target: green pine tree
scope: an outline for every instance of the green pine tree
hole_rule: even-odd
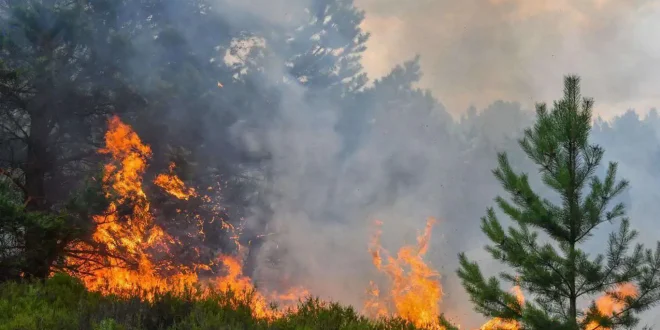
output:
[[[458,274],[477,311],[486,316],[518,321],[522,329],[615,329],[628,328],[638,324],[640,312],[650,309],[660,300],[660,241],[655,251],[633,243],[638,233],[631,229],[622,204],[609,205],[628,185],[628,181],[616,179],[617,163],[610,163],[603,180],[594,174],[605,153],[601,147],[589,143],[593,100],[580,97],[579,77],[567,76],[564,82],[564,98],[555,102],[549,112],[545,104],[537,104],[537,120],[533,127],[526,130],[519,143],[526,155],[538,166],[543,183],[560,197],[555,202],[540,196],[531,189],[527,174],[516,174],[504,153],[498,155],[499,166],[493,172],[509,195],[509,200],[498,196],[495,200],[500,211],[511,219],[514,226],[504,229],[495,210],[490,208],[482,219],[482,229],[492,243],[485,247],[492,257],[507,265],[511,272],[502,272],[499,277],[485,278],[478,264],[469,260],[465,254],[459,254],[460,266]],[[604,222],[620,221],[620,229],[609,236],[608,247],[602,254],[590,255],[582,249],[597,227]],[[594,301],[605,294],[622,306],[612,314],[602,316]],[[522,288],[528,296],[524,304],[519,304],[515,296],[500,287],[500,279]],[[631,297],[615,293],[618,286],[627,283],[635,284],[638,294]]]

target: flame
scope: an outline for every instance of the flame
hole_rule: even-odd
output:
[[[169,194],[174,196],[179,199],[183,200],[187,200],[192,197],[197,197],[197,194],[194,188],[186,188],[183,182],[174,172],[176,166],[174,163],[170,163],[169,168],[169,174],[159,174],[154,181],[155,184],[165,190]]]
[[[596,300],[596,306],[600,313],[606,316],[611,316],[622,311],[625,306],[623,302],[614,298],[609,294],[606,293]],[[634,297],[638,295],[638,289],[633,283],[624,283],[617,286],[612,293],[622,298]],[[604,330],[610,330],[610,328],[602,327],[595,322],[590,322],[586,329],[593,330],[597,329]]]
[[[242,296],[250,305],[255,317],[264,318],[279,318],[283,313],[270,307],[265,295],[256,291],[250,279],[242,275],[242,264],[237,256],[222,255],[218,259],[226,269],[226,275],[202,281],[197,277],[198,270],[211,270],[211,265],[198,263],[191,267],[175,264],[169,252],[170,247],[180,243],[155,223],[147,196],[143,189],[143,178],[151,152],[150,147],[142,142],[132,128],[115,116],[109,120],[109,126],[105,136],[105,147],[98,152],[112,156],[104,168],[103,183],[107,195],[112,201],[104,214],[92,217],[97,225],[92,238],[93,242],[76,243],[68,250],[75,251],[88,251],[91,257],[73,256],[67,259],[67,265],[83,282],[88,289],[106,294],[128,295],[137,292],[143,292],[144,298],[150,300],[159,292],[183,293],[187,290],[196,290],[204,296],[214,290],[225,292],[230,290],[235,294],[250,294],[250,297]],[[175,164],[170,164],[169,173],[157,175],[154,183],[176,198],[187,200],[198,196],[196,191],[186,186],[174,173]],[[300,298],[307,291],[296,289],[282,296],[284,304]],[[203,289],[197,284],[211,284]],[[275,292],[270,297],[280,297]],[[227,224],[226,229],[235,229]],[[125,211],[125,205],[132,205]],[[200,235],[204,234],[200,227]]]
[[[374,316],[398,316],[412,323],[416,326],[437,329],[445,329],[438,324],[440,313],[439,305],[443,293],[440,281],[440,274],[425,263],[423,257],[427,251],[432,227],[436,219],[429,218],[423,233],[417,237],[417,246],[404,246],[398,252],[396,257],[386,256],[387,264],[383,263],[382,253],[386,251],[380,246],[381,222],[377,222],[378,229],[374,236],[370,247],[373,263],[378,270],[386,274],[390,278],[391,288],[384,297],[376,284],[372,282],[368,292],[370,296],[364,307],[367,314]]]
[[[176,241],[154,223],[150,210],[150,205],[142,185],[142,177],[146,169],[147,161],[151,156],[151,149],[141,141],[137,134],[127,125],[121,122],[118,117],[112,117],[109,122],[109,129],[105,136],[106,146],[98,152],[111,155],[111,160],[104,168],[103,184],[106,188],[106,196],[110,198],[116,195],[116,200],[111,203],[104,214],[92,217],[97,225],[92,238],[95,244],[108,253],[102,257],[96,257],[93,264],[78,264],[78,260],[68,260],[72,266],[79,266],[79,270],[85,275],[81,278],[89,289],[109,293],[127,292],[138,289],[155,292],[173,289],[180,290],[185,286],[193,284],[196,280],[196,275],[186,269],[172,276],[163,277],[158,274],[170,269],[172,265],[167,261],[160,262],[151,258],[148,248],[167,254],[168,244]],[[85,243],[78,243],[77,248],[83,250],[95,247],[84,247]],[[124,210],[125,205],[131,205],[129,210]],[[93,267],[100,265],[104,267]]]
[[[480,330],[517,330],[521,328],[520,323],[516,320],[507,320],[499,318],[493,318],[480,327]],[[519,286],[513,286],[512,290],[516,297],[519,304],[523,305],[525,300],[523,292]]]
[[[614,299],[611,295],[606,293],[596,300],[596,306],[600,313],[606,316],[612,316],[620,311],[625,307],[622,301]],[[480,330],[517,330],[521,329],[521,326],[517,320],[506,320],[498,318],[495,318],[483,324]],[[622,298],[631,297],[638,295],[637,287],[631,283],[624,283],[617,286],[612,293],[618,295]],[[512,290],[515,294],[520,305],[524,304],[524,296],[522,291],[519,286],[515,286]],[[610,328],[602,327],[595,322],[590,322],[585,329],[592,330],[611,330]]]
[[[257,291],[251,279],[243,274],[241,258],[243,247],[238,243],[243,224],[237,227],[217,217],[210,218],[209,223],[220,220],[220,226],[229,232],[238,249],[238,255],[220,255],[217,259],[218,265],[224,266],[225,275],[202,280],[197,276],[200,270],[211,270],[215,264],[196,263],[191,267],[176,264],[169,248],[181,243],[155,223],[148,197],[143,189],[143,177],[152,154],[151,148],[143,143],[131,127],[115,116],[110,119],[104,147],[98,152],[110,156],[110,161],[105,165],[102,182],[107,196],[111,202],[104,213],[93,217],[96,227],[90,242],[76,242],[67,248],[71,255],[65,262],[71,272],[80,278],[88,289],[106,294],[127,295],[142,292],[144,298],[150,301],[157,292],[183,293],[187,290],[195,290],[205,296],[212,292],[232,292],[237,303],[248,302],[255,317],[269,319],[279,318],[294,310],[301,299],[310,295],[304,288],[293,288],[284,293]],[[418,327],[445,330],[438,322],[443,292],[439,273],[426,264],[423,258],[427,252],[432,228],[436,221],[429,217],[424,231],[417,238],[417,244],[402,247],[393,258],[380,244],[382,222],[378,222],[369,248],[374,266],[389,279],[390,287],[383,291],[371,281],[363,312],[370,317],[401,317]],[[198,198],[204,202],[211,202],[210,196],[200,196],[194,188],[188,187],[175,173],[176,164],[170,163],[168,173],[157,175],[153,183],[174,197],[183,200]],[[479,330],[517,330],[521,328],[517,321],[494,318],[483,325]],[[605,315],[611,315],[623,309],[623,304],[606,295],[596,301],[597,308]],[[631,284],[623,284],[614,290],[625,297],[637,295],[637,288]],[[204,237],[203,218],[195,216],[199,231],[194,234]],[[513,290],[519,302],[524,304],[524,295],[517,285]],[[275,302],[287,309],[271,308]],[[597,329],[597,324],[591,323],[589,329]],[[203,289],[199,284],[207,284]]]

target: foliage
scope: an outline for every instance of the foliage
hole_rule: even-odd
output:
[[[246,273],[251,274],[271,216],[272,203],[262,196],[280,193],[271,183],[276,174],[266,142],[271,125],[290,107],[304,107],[306,111],[337,107],[336,132],[342,143],[341,162],[360,155],[359,148],[371,143],[382,160],[384,189],[376,189],[363,205],[376,209],[423,182],[434,188],[428,199],[441,200],[442,215],[470,236],[463,224],[496,189],[481,176],[491,164],[481,161],[499,149],[509,150],[520,128],[527,124],[527,115],[518,104],[499,102],[456,123],[432,93],[415,87],[422,74],[418,57],[394,68],[389,74],[370,85],[359,61],[370,35],[361,29],[364,13],[350,0],[315,0],[290,5],[292,25],[242,12],[235,1],[183,0],[88,0],[10,0],[0,2],[0,263],[0,282],[26,275],[45,279],[53,270],[63,270],[61,261],[68,253],[66,245],[89,240],[94,224],[90,219],[107,208],[108,199],[101,193],[98,166],[104,160],[96,151],[101,145],[108,115],[119,114],[155,151],[146,178],[165,171],[173,161],[177,175],[200,192],[213,185],[214,206],[205,208],[201,200],[176,201],[146,185],[158,223],[186,246],[202,247],[209,258],[234,246],[219,221],[203,223],[205,235],[184,235],[202,219],[213,218],[222,209],[221,218],[235,225],[249,214],[253,233],[243,233],[244,245],[250,244]],[[596,127],[600,139],[617,146],[617,157],[628,161],[632,168],[656,172],[658,115],[641,122],[631,114]],[[234,314],[196,302],[184,312],[187,318],[151,323],[149,316],[126,321],[118,313],[80,322],[101,329],[118,329],[130,325],[190,328],[211,328],[232,319]],[[343,307],[310,305],[287,321],[305,327],[374,326]],[[509,173],[509,162],[500,161],[507,187],[525,188],[523,177]],[[37,316],[24,316],[26,324],[65,326],[79,315],[71,311],[71,319],[36,321]],[[597,194],[584,200],[583,211],[601,202],[597,198],[606,194],[607,179],[593,187]],[[651,266],[635,268],[636,274],[613,272],[618,282],[634,277],[639,282]],[[538,134],[545,133],[562,116],[545,113]],[[183,308],[189,303],[174,297],[171,303],[151,306],[148,313],[157,308]],[[568,260],[603,272],[609,267],[583,262],[578,252]],[[565,137],[558,133],[538,147],[556,148]],[[449,235],[447,246],[472,243],[458,235]],[[441,145],[444,153],[434,155],[418,146]],[[491,237],[503,238],[499,228],[488,218]],[[243,54],[242,43],[255,40],[264,41]],[[566,178],[559,171],[549,189],[557,188]],[[441,175],[432,180],[423,169],[432,168]],[[127,310],[127,301],[109,307]],[[230,54],[241,59],[231,63],[224,60]],[[506,212],[515,213],[511,206],[500,201]],[[645,148],[627,148],[646,140]],[[509,153],[512,163],[518,164],[517,154]],[[329,187],[329,207],[333,198],[334,187]],[[616,240],[635,232],[623,227],[625,233]],[[649,261],[656,256],[648,254],[639,258]],[[612,217],[623,216],[616,207]],[[369,170],[377,157],[369,157]],[[508,246],[501,251],[517,254]],[[503,310],[489,311],[502,317]],[[580,116],[582,130],[588,126]],[[522,194],[536,198],[529,190]],[[612,183],[616,193],[623,191]],[[528,235],[524,230],[514,235]]]
[[[565,78],[564,99],[555,102],[552,110],[548,111],[545,104],[537,104],[537,121],[532,128],[526,130],[519,146],[539,168],[543,183],[559,195],[554,200],[542,198],[533,191],[527,174],[516,174],[504,152],[498,156],[499,167],[492,172],[510,196],[510,201],[501,197],[495,198],[500,211],[512,219],[517,226],[504,229],[494,209],[489,209],[482,221],[482,229],[493,243],[485,248],[492,257],[511,267],[516,273],[501,273],[500,278],[533,294],[533,302],[520,303],[515,296],[502,290],[496,277],[485,278],[478,264],[470,261],[465,254],[460,254],[460,267],[458,274],[478,311],[487,316],[520,321],[526,329],[567,329],[618,328],[634,326],[639,320],[634,316],[660,302],[660,242],[655,250],[645,248],[640,244],[631,247],[638,233],[631,229],[622,202],[608,209],[608,204],[628,186],[628,181],[616,181],[617,163],[610,163],[605,178],[601,179],[594,174],[605,152],[600,146],[589,144],[589,138],[593,100],[580,98],[579,77],[569,76]],[[601,224],[620,220],[619,230],[610,235],[606,252],[592,257],[580,248],[592,235],[592,231]],[[584,311],[578,305],[579,301],[599,294],[606,294],[622,307],[604,316],[593,301]],[[633,282],[638,290],[637,294],[625,296],[616,292],[617,286]],[[545,235],[542,239],[538,231]]]
[[[40,257],[62,249],[61,242],[66,241],[68,236],[75,236],[77,231],[67,219],[66,215],[62,213],[48,213],[37,211],[27,211],[19,198],[20,194],[13,192],[12,184],[7,184],[6,180],[0,180],[0,266],[3,270],[0,274],[0,281],[19,278],[28,269],[35,267],[31,262],[47,262],[51,259],[40,259]],[[40,244],[37,249],[30,249],[27,244],[27,232],[37,233]]]
[[[87,240],[93,230],[91,224],[87,221],[93,214],[98,214],[107,207],[108,200],[103,194],[99,181],[92,178],[86,179],[81,187],[71,192],[70,197],[58,210],[49,212],[28,209],[23,199],[23,194],[13,181],[3,176],[0,181],[0,266],[3,270],[0,274],[0,282],[10,279],[16,279],[30,273],[32,269],[41,268],[56,270],[63,270],[63,258],[70,256],[71,252],[67,250],[67,245],[74,241]],[[35,239],[40,244],[33,246],[29,245],[28,239]],[[37,236],[27,237],[31,234]]]
[[[399,329],[415,330],[413,326],[399,319],[385,319],[371,321],[357,314],[354,309],[313,299],[300,302],[299,311],[270,322],[253,318],[247,302],[243,300],[236,306],[230,293],[217,293],[202,298],[189,293],[176,296],[169,294],[157,294],[152,302],[143,301],[134,297],[122,298],[115,296],[107,296],[87,291],[77,279],[61,274],[57,274],[44,282],[7,282],[0,285],[0,330],[83,329],[105,330],[144,329],[200,329],[292,329],[376,329],[380,330]]]
[[[304,25],[302,29],[272,23],[256,24],[254,19],[237,22],[223,15],[223,2],[199,0],[172,1],[164,0],[107,1],[30,0],[1,2],[0,7],[2,33],[0,37],[0,169],[18,185],[27,211],[61,213],[75,196],[102,160],[96,150],[101,145],[108,115],[121,115],[153,149],[155,155],[147,175],[162,172],[174,161],[179,175],[190,185],[205,191],[210,185],[223,193],[217,202],[227,210],[222,219],[235,225],[255,204],[256,178],[245,173],[262,172],[267,154],[251,152],[233,136],[239,121],[251,126],[264,122],[280,107],[281,75],[273,79],[263,72],[282,69],[288,80],[292,77],[314,92],[315,96],[348,97],[364,86],[366,79],[359,61],[368,36],[359,26],[365,15],[355,7],[352,0],[319,0],[311,2],[308,8],[294,8]],[[196,223],[193,216],[182,216],[199,211],[199,205],[187,202],[172,207],[165,198],[153,201],[154,208],[188,211],[179,215],[163,212],[159,220],[174,233],[184,232]],[[223,57],[249,38],[268,39],[268,57],[263,57],[259,49],[249,53],[242,63],[227,63]],[[179,238],[187,244],[203,244],[211,251],[226,250],[230,242],[217,222],[205,229],[209,239],[200,242],[185,235]],[[90,232],[92,210],[77,208],[71,219],[81,234]],[[52,264],[61,256],[57,250],[36,255],[31,264]],[[39,249],[39,233],[25,233],[27,249]],[[26,270],[28,276],[45,277],[50,272],[46,266]],[[256,231],[264,230],[266,218],[252,228]],[[72,235],[65,238],[70,242],[87,238]]]
[[[124,32],[117,29],[117,18],[112,15],[120,4],[106,1],[76,2],[30,0],[21,2],[7,1],[0,5],[2,34],[0,38],[0,165],[3,175],[7,177],[20,189],[22,209],[13,206],[13,226],[20,232],[21,248],[24,252],[22,269],[26,276],[45,277],[68,243],[81,237],[84,222],[90,223],[90,219],[80,218],[66,210],[68,202],[86,181],[86,177],[93,173],[99,160],[96,148],[104,130],[105,119],[108,114],[130,111],[144,104],[143,99],[133,91],[123,69],[116,64],[129,60],[131,51]]]

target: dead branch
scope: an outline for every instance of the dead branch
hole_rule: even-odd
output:
[[[28,192],[27,188],[18,179],[14,177],[8,172],[0,167],[0,175],[3,175],[8,178],[18,187],[23,191],[24,195],[25,204],[27,205],[27,204],[31,199]]]

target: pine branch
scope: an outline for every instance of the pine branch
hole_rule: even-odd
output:
[[[550,210],[557,208],[548,201],[541,202],[541,198],[533,192],[530,186],[526,175],[519,175],[515,174],[510,165],[506,154],[499,154],[498,159],[499,167],[493,173],[497,179],[501,182],[506,192],[511,193],[512,201],[524,211],[520,211],[500,197],[496,198],[499,207],[514,220],[522,225],[532,225],[542,229],[548,234],[554,238],[562,241],[568,239],[570,234],[567,230],[563,228],[554,220],[555,216]]]
[[[579,242],[590,235],[590,231],[602,223],[607,221],[611,222],[616,219],[622,217],[625,213],[623,204],[619,203],[610,211],[606,213],[604,218],[602,217],[605,207],[628,186],[628,182],[623,180],[616,184],[614,184],[617,167],[617,163],[610,163],[605,182],[601,182],[597,177],[592,178],[591,188],[591,192],[585,201],[582,207],[585,211],[588,222],[586,227],[581,228],[582,233],[578,236],[577,241]]]
[[[476,263],[470,262],[464,254],[459,255],[460,268],[458,271],[458,275],[469,294],[472,302],[476,305],[478,310],[489,317],[499,317],[505,319],[520,319],[522,316],[522,307],[515,296],[500,289],[498,280],[492,276],[488,281],[484,278],[479,267]]]
[[[30,200],[30,198],[28,190],[26,186],[18,179],[14,177],[8,172],[0,167],[0,175],[2,175],[6,177],[23,192],[24,198],[26,202]]]
[[[629,223],[625,218],[622,222],[618,235],[614,233],[610,234],[608,252],[608,267],[603,271],[599,270],[599,278],[596,282],[585,281],[581,284],[577,291],[578,296],[592,293],[596,291],[600,291],[613,285],[630,281],[639,272],[635,269],[641,260],[642,254],[641,246],[637,246],[632,256],[629,257],[625,256],[629,245],[637,236],[637,231],[629,231]],[[616,271],[625,266],[629,266],[621,275]]]

